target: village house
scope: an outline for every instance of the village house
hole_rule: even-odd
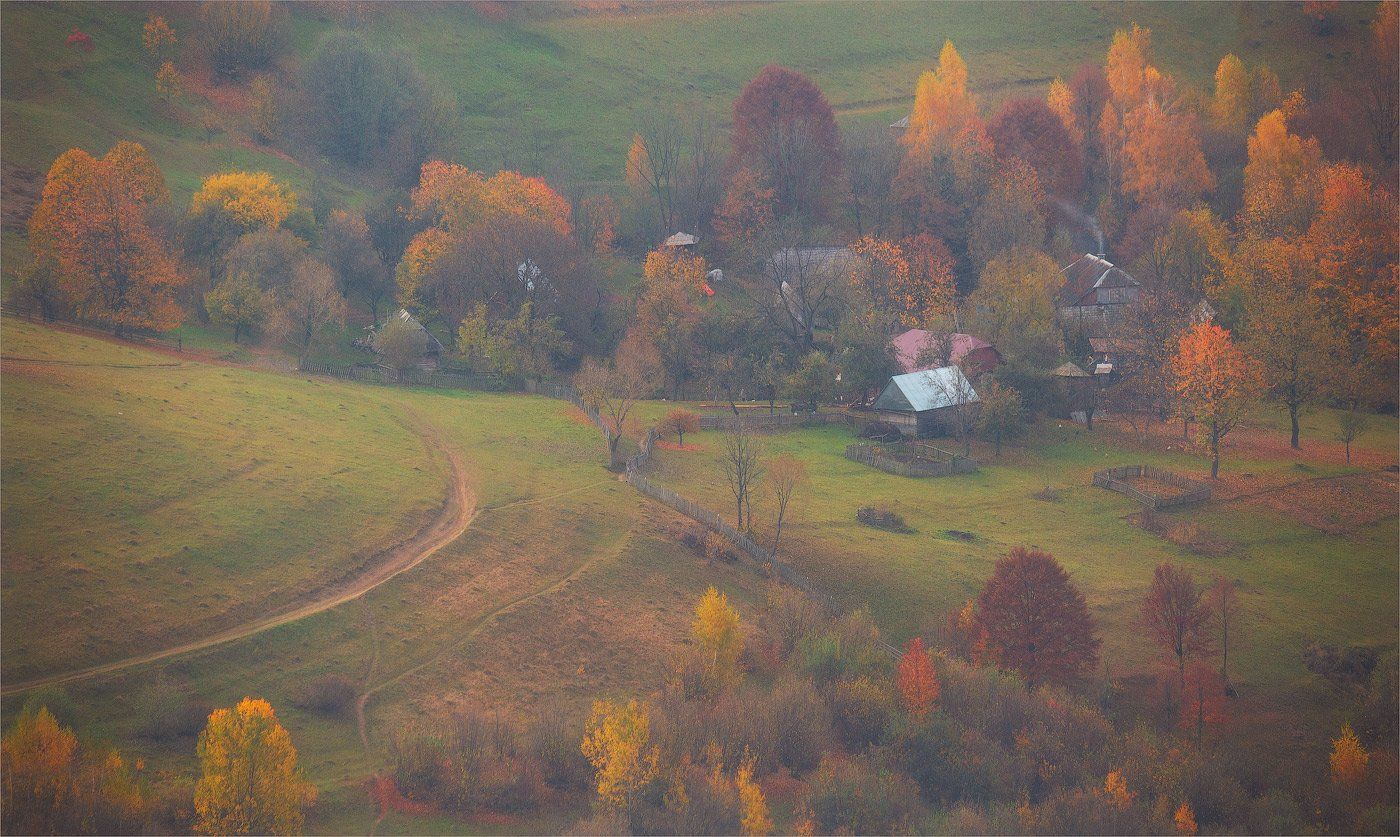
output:
[[[956,365],[893,376],[872,406],[882,420],[898,426],[902,434],[919,437],[945,435],[954,430],[959,418],[955,411],[976,410],[980,404],[980,400],[971,383]]]
[[[1002,363],[1002,357],[993,345],[972,335],[961,333],[948,333],[942,334],[921,329],[909,329],[893,337],[891,342],[898,362],[903,372],[910,373],[937,366],[957,365],[974,378],[993,371]],[[919,359],[922,354],[928,362],[920,363]]]
[[[1137,300],[1141,290],[1140,284],[1130,275],[1099,255],[1086,254],[1061,270],[1065,280],[1060,296],[1059,308],[1062,319],[1092,326],[1112,324],[1120,320],[1125,306]]]
[[[419,331],[426,337],[424,357],[419,363],[419,367],[427,371],[432,371],[440,368],[442,356],[445,351],[444,345],[416,318],[405,309],[401,309],[386,321],[385,326],[388,322],[396,319]]]

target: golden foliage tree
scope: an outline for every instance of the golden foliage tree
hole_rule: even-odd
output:
[[[166,61],[161,64],[156,73],[155,78],[157,95],[163,100],[169,102],[176,99],[182,95],[185,89],[185,79],[171,61]]]
[[[149,223],[149,210],[169,198],[162,175],[141,146],[125,142],[119,144],[100,160],[77,148],[60,155],[51,167],[40,201],[29,221],[30,244],[38,260],[56,266],[59,285],[81,317],[113,325],[119,334],[131,329],[167,330],[178,325],[183,315],[173,294],[184,281],[174,259]]]
[[[1241,221],[1248,231],[1259,236],[1294,236],[1306,230],[1316,212],[1321,190],[1322,154],[1317,140],[1290,133],[1283,110],[1275,109],[1261,117],[1247,142],[1248,160],[1244,169],[1244,202]]]
[[[1199,833],[1193,810],[1188,802],[1182,802],[1175,811],[1173,822],[1176,833],[1185,837],[1190,837]]]
[[[650,741],[650,708],[633,700],[624,705],[608,700],[594,702],[581,747],[582,752],[595,769],[596,788],[601,802],[612,809],[629,811],[634,795],[657,775],[659,751]]]
[[[303,808],[315,800],[316,790],[303,776],[297,764],[297,753],[286,730],[280,725],[270,704],[261,699],[245,698],[233,709],[216,709],[210,716],[196,746],[203,773],[195,788],[196,830],[204,834],[296,834],[303,828]]]
[[[1262,377],[1257,361],[1235,344],[1229,331],[1212,323],[1198,323],[1182,335],[1171,365],[1174,380],[1173,385],[1182,417],[1198,423],[1211,456],[1211,478],[1218,478],[1220,456],[1220,441],[1238,425],[1260,394]]]
[[[1211,113],[1217,125],[1228,131],[1240,131],[1244,129],[1250,106],[1250,77],[1242,61],[1233,54],[1226,54],[1218,64],[1215,76],[1215,91],[1211,106]]]
[[[142,42],[144,48],[153,60],[164,62],[168,61],[177,41],[175,33],[163,16],[151,13],[144,24]]]
[[[1058,75],[1052,82],[1049,88],[1046,101],[1047,105],[1063,123],[1068,134],[1076,146],[1082,146],[1085,136],[1083,127],[1079,124],[1076,114],[1076,104],[1073,92]]]
[[[1171,112],[1156,101],[1151,100],[1126,113],[1123,124],[1124,138],[1122,168],[1122,185],[1124,192],[1142,204],[1186,209],[1215,187],[1215,179],[1206,162],[1193,117],[1187,112]]]
[[[903,140],[911,153],[926,155],[941,147],[947,147],[970,126],[976,128],[981,125],[977,110],[976,100],[968,90],[968,72],[966,64],[950,40],[946,42],[940,52],[937,70],[923,73],[918,81],[913,108]]]
[[[738,612],[730,605],[726,595],[711,586],[697,603],[691,629],[691,635],[701,655],[706,686],[712,690],[719,689],[732,682],[738,676],[738,660],[743,648],[743,638],[740,628],[740,618]]]
[[[742,833],[748,837],[765,837],[773,832],[774,826],[763,791],[753,779],[755,764],[753,757],[743,759],[736,772],[735,781],[741,808],[741,823]]]
[[[1112,101],[1122,111],[1135,107],[1147,98],[1155,72],[1150,64],[1151,34],[1150,30],[1133,23],[1130,30],[1119,30],[1115,32],[1106,60],[1105,70]]]
[[[562,237],[572,235],[572,210],[568,202],[541,178],[524,176],[514,171],[499,171],[488,179],[462,165],[431,160],[422,167],[419,184],[411,194],[410,217],[427,220],[455,236],[476,224],[489,222],[502,216],[512,215],[549,223]]]
[[[906,643],[897,665],[896,686],[906,712],[915,719],[923,719],[932,709],[942,691],[929,654],[921,637],[914,637]]]
[[[191,213],[220,212],[246,230],[261,228],[276,229],[291,214],[296,205],[296,195],[266,172],[229,171],[207,177],[192,198]]]
[[[1343,788],[1353,790],[1359,787],[1365,775],[1370,756],[1352,729],[1348,722],[1343,726],[1340,737],[1333,740],[1333,748],[1329,758],[1331,776],[1334,783]]]

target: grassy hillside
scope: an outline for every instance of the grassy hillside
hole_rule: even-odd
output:
[[[1135,21],[1152,28],[1160,65],[1197,86],[1208,85],[1218,60],[1228,50],[1275,67],[1286,85],[1299,84],[1302,68],[1339,69],[1371,6],[1346,4],[1340,32],[1324,40],[1312,34],[1300,10],[1292,4],[1072,3],[990,4],[736,3],[711,6],[680,4],[619,12],[567,13],[567,7],[518,7],[512,20],[490,23],[465,4],[377,5],[353,22],[335,17],[321,4],[292,4],[281,76],[289,81],[329,31],[352,25],[373,43],[408,52],[432,82],[457,96],[462,131],[451,140],[452,156],[480,168],[511,167],[561,172],[571,181],[619,181],[629,136],[646,114],[705,111],[722,123],[742,86],[767,62],[784,63],[809,74],[823,87],[842,120],[889,121],[907,109],[918,72],[931,66],[944,39],[958,44],[986,110],[1009,93],[1039,93],[1047,81],[1087,60],[1101,61],[1114,30]],[[192,94],[181,104],[162,103],[154,90],[154,67],[140,45],[143,5],[75,4],[5,4],[3,15],[3,80],[0,92],[7,180],[41,177],[55,156],[75,144],[100,153],[119,139],[135,139],[150,148],[182,203],[204,175],[228,167],[267,169],[306,193],[315,181],[336,202],[358,202],[381,186],[376,176],[335,167],[299,147],[265,147],[250,138],[243,94],[237,86],[210,87],[202,78],[192,32],[193,5],[163,7],[182,41]],[[18,253],[25,201],[10,202],[4,254]],[[91,35],[97,48],[86,54],[63,44],[74,26]]]
[[[1034,443],[993,458],[989,446],[975,452],[985,466],[973,475],[917,480],[886,474],[844,458],[844,446],[854,441],[849,429],[832,427],[763,436],[766,453],[791,452],[804,462],[812,480],[785,535],[787,557],[850,607],[866,606],[896,641],[923,630],[939,630],[945,614],[976,594],[998,558],[1013,546],[1035,546],[1056,555],[1084,591],[1103,637],[1103,667],[1116,678],[1153,672],[1154,652],[1135,623],[1155,565],[1166,560],[1187,566],[1201,582],[1219,572],[1238,582],[1245,634],[1229,656],[1243,694],[1273,709],[1297,706],[1330,707],[1333,695],[1303,668],[1298,654],[1310,641],[1384,645],[1394,640],[1396,623],[1394,475],[1378,470],[1396,461],[1394,420],[1373,427],[1355,453],[1356,468],[1342,466],[1330,415],[1316,414],[1306,423],[1303,455],[1292,454],[1275,417],[1230,439],[1217,498],[1202,508],[1167,514],[1169,522],[1202,531],[1220,547],[1197,552],[1136,526],[1137,505],[1126,497],[1090,485],[1093,470],[1141,461],[1200,478],[1209,467],[1201,456],[1181,451],[1180,428],[1168,429],[1146,449],[1109,424],[1091,434],[1069,424],[1042,422]],[[662,450],[657,459],[658,475],[684,494],[718,510],[733,506],[718,459],[721,441],[715,433],[696,434],[697,451]],[[863,526],[854,520],[857,507],[885,505],[901,513],[914,533],[895,534]],[[770,501],[764,496],[756,507],[763,527],[771,527]],[[1033,496],[1048,486],[1059,492],[1057,501]]]
[[[268,698],[286,723],[323,798],[308,823],[315,831],[364,832],[375,819],[362,781],[385,763],[388,739],[407,722],[424,724],[463,708],[521,713],[547,700],[582,707],[597,696],[649,689],[688,631],[692,604],[710,583],[719,585],[752,616],[762,581],[748,570],[706,563],[679,545],[671,531],[678,519],[639,496],[602,467],[606,453],[596,430],[563,402],[524,396],[416,391],[354,385],[185,361],[122,345],[7,320],[3,324],[5,396],[0,428],[6,441],[4,492],[4,682],[159,648],[200,635],[219,622],[252,617],[298,593],[318,589],[350,555],[405,535],[443,495],[442,465],[411,428],[431,427],[461,457],[470,474],[477,512],[465,534],[409,571],[336,608],[214,648],[64,685],[76,725],[146,759],[153,770],[195,771],[193,738],[157,741],[142,736],[144,701],[159,677],[207,705],[229,705],[247,694]],[[310,680],[329,673],[345,675],[369,695],[365,743],[352,714],[333,716],[297,709],[293,700]],[[418,833],[443,826],[402,817],[381,828]],[[561,823],[520,823],[519,830],[559,830]],[[6,695],[7,713],[26,698]]]

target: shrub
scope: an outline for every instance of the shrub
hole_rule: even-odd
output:
[[[318,677],[304,685],[297,695],[294,702],[299,708],[335,715],[344,714],[357,699],[359,691],[354,682],[342,674],[333,673]]]
[[[888,688],[863,675],[855,678],[838,682],[831,692],[830,702],[837,731],[846,747],[854,751],[862,750],[880,741],[889,727],[894,708],[892,694]]]
[[[776,764],[760,764],[760,770],[784,766],[797,775],[806,772],[817,766],[823,753],[832,748],[834,738],[828,708],[810,682],[796,679],[787,679],[778,683],[770,694],[752,702],[756,728],[754,736],[762,742],[756,753],[762,760],[762,749],[769,749]]]
[[[380,355],[386,365],[400,373],[413,368],[423,359],[428,347],[428,336],[421,329],[395,315],[374,334],[372,341],[373,350]]]
[[[708,532],[704,540],[704,549],[706,558],[712,561],[718,560],[728,564],[737,561],[737,556],[731,548],[729,541],[723,536],[714,532]]]
[[[900,514],[887,507],[865,506],[857,510],[856,517],[857,521],[865,525],[890,531],[902,533],[908,533],[914,531],[908,527]]]
[[[844,760],[829,757],[824,759],[812,780],[806,803],[819,830],[824,833],[869,834],[893,834],[907,831],[917,806],[917,791],[908,777],[891,771],[878,769],[864,758]]]
[[[191,699],[184,687],[163,675],[159,675],[144,687],[135,698],[133,711],[141,735],[156,740],[162,740],[197,735],[203,727],[211,708]]]
[[[892,423],[880,420],[874,420],[863,425],[858,432],[858,438],[874,440],[889,443],[900,441],[903,435],[898,426]]]
[[[579,791],[588,788],[593,777],[593,769],[578,745],[583,736],[583,724],[577,716],[558,705],[544,705],[527,730],[525,738],[527,751],[540,766],[542,780],[548,787],[564,792]]]
[[[1303,650],[1302,658],[1309,671],[1326,679],[1339,689],[1360,689],[1366,686],[1378,661],[1378,654],[1375,649],[1357,646],[1344,648],[1314,641]]]

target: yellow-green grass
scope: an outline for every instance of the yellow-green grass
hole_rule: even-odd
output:
[[[811,479],[783,536],[783,555],[849,607],[866,606],[895,641],[940,626],[946,613],[976,594],[999,557],[1013,546],[1037,547],[1055,554],[1083,590],[1100,628],[1104,673],[1118,678],[1151,672],[1156,654],[1136,624],[1140,601],[1158,561],[1171,561],[1188,567],[1201,582],[1218,573],[1237,581],[1245,615],[1230,660],[1241,690],[1274,706],[1331,704],[1331,695],[1303,668],[1298,654],[1310,640],[1384,646],[1396,643],[1397,531],[1393,505],[1337,535],[1306,526],[1286,511],[1243,500],[1222,501],[1168,515],[1173,522],[1193,522],[1231,546],[1223,557],[1199,554],[1155,536],[1132,522],[1139,507],[1127,498],[1089,484],[1094,469],[1144,461],[1200,478],[1207,466],[1194,452],[1139,450],[1125,435],[1042,421],[1028,447],[1013,448],[972,475],[935,479],[913,479],[890,475],[843,458],[844,446],[855,441],[849,429],[831,427],[762,436],[765,453],[790,452],[804,461]],[[720,436],[704,432],[695,436],[700,451],[658,450],[654,476],[732,519],[734,507],[719,464]],[[1229,493],[1361,471],[1315,461],[1302,471],[1291,458],[1228,450],[1224,473],[1234,476]],[[856,523],[857,507],[882,504],[896,509],[916,532],[896,535]],[[1395,419],[1379,419],[1358,445],[1376,461],[1395,462]],[[1331,416],[1316,412],[1306,423],[1304,446],[1320,444],[1311,432],[1331,429]],[[760,495],[756,508],[762,537],[771,538],[772,498]],[[1058,490],[1058,503],[1032,497],[1047,486]],[[1258,433],[1279,433],[1277,416],[1269,416]]]
[[[406,723],[430,723],[456,708],[475,708],[522,716],[547,700],[584,707],[597,696],[644,694],[654,689],[688,629],[692,604],[710,583],[725,589],[751,620],[762,594],[760,578],[744,568],[708,564],[679,545],[671,529],[682,521],[639,495],[605,468],[604,443],[565,403],[536,397],[371,387],[172,359],[166,354],[6,320],[4,355],[45,358],[43,380],[8,360],[4,367],[4,678],[13,681],[18,650],[53,652],[66,669],[92,637],[120,636],[123,652],[146,650],[203,630],[205,616],[182,602],[224,591],[243,597],[246,613],[276,602],[268,591],[316,585],[335,556],[330,546],[302,548],[308,540],[365,544],[371,531],[397,535],[391,511],[420,495],[423,509],[442,501],[442,466],[399,421],[431,427],[463,457],[477,496],[477,516],[463,535],[418,566],[334,609],[212,649],[66,685],[80,728],[146,759],[149,771],[195,772],[193,739],[154,742],[139,736],[141,693],[161,674],[213,705],[229,705],[246,695],[267,697],[278,710],[324,798],[310,817],[314,831],[367,831],[376,816],[361,784],[386,764],[388,738]],[[347,675],[369,692],[366,748],[353,716],[332,717],[296,709],[292,699],[308,681],[327,673]],[[103,583],[89,612],[70,606],[68,564],[82,560]],[[174,562],[144,562],[168,541],[194,543],[208,568],[182,576]],[[583,800],[519,823],[518,830],[555,831],[587,811]],[[463,823],[391,816],[380,832],[461,831]],[[40,552],[62,534],[62,559],[22,566],[13,526]],[[144,498],[160,498],[188,510],[182,528],[139,514]],[[256,461],[268,462],[214,490],[201,482]],[[336,496],[334,513],[301,501],[301,494]],[[43,637],[16,616],[22,612],[61,633]],[[221,528],[232,518],[241,525],[235,550]],[[20,693],[4,699],[9,714],[26,698]],[[49,494],[64,500],[63,514],[49,507]],[[278,479],[260,482],[263,467]]]

